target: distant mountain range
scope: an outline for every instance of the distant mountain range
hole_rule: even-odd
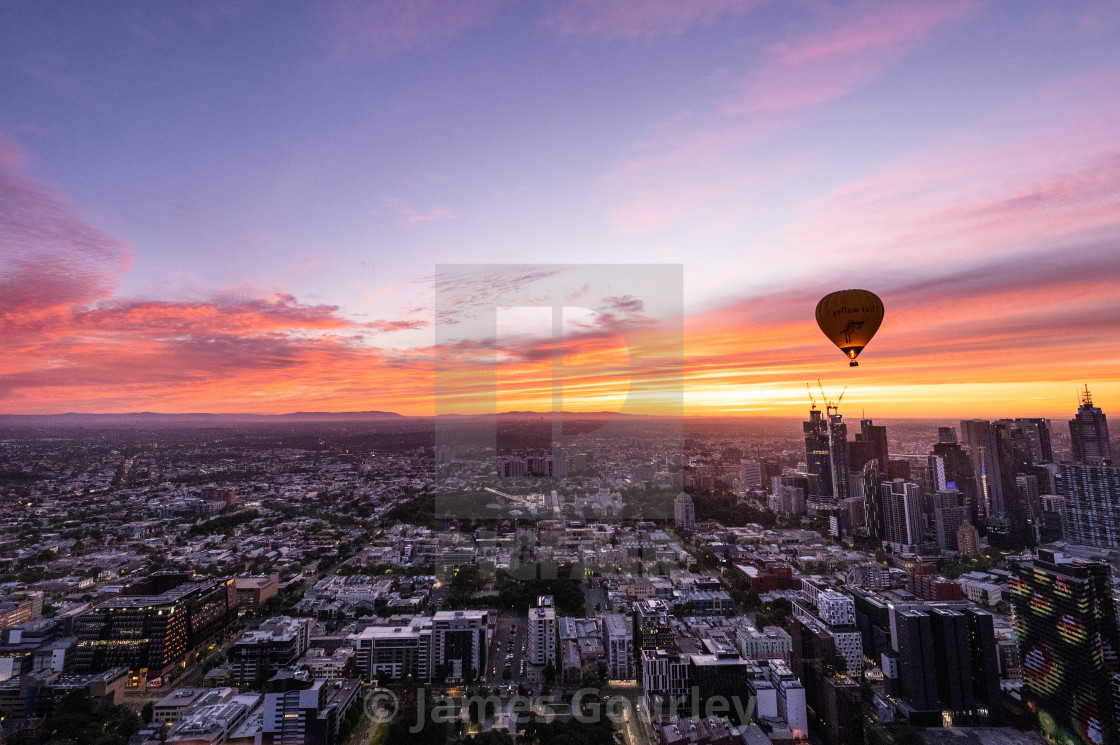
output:
[[[280,414],[233,413],[229,414],[192,413],[174,414],[149,412],[93,414],[89,413],[67,413],[43,415],[0,415],[0,426],[108,426],[117,425],[174,426],[178,425],[209,426],[250,423],[327,422],[352,422],[402,420],[407,418],[399,413],[379,411],[362,411],[358,412],[296,412]]]

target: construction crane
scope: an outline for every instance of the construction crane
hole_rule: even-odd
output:
[[[830,416],[838,412],[838,408],[846,391],[847,386],[845,386],[835,403],[829,400],[823,389],[820,379],[817,379],[818,385],[821,395],[826,405],[826,413]]]
[[[811,404],[811,410],[816,410],[816,404],[812,393],[810,384],[807,381],[806,385]]]

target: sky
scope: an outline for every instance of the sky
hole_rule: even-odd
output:
[[[492,409],[678,411],[688,414],[804,414],[809,380],[872,416],[1070,416],[1083,383],[1106,412],[1120,408],[1120,5],[1114,2],[727,0],[483,0],[72,2],[0,4],[0,413],[388,411],[419,415]],[[880,295],[887,317],[855,369],[816,327],[813,310],[821,295],[852,286]]]

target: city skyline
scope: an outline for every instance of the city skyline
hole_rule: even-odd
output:
[[[426,0],[365,4],[342,0],[320,6],[268,6],[254,2],[61,6],[17,3],[0,10],[0,257],[0,409],[3,413],[387,411],[434,414],[434,359],[448,352],[435,308],[437,267],[448,264],[501,265],[502,272],[464,290],[483,300],[498,286],[548,287],[556,262],[683,266],[683,307],[659,318],[683,329],[683,414],[802,416],[805,382],[817,380],[873,417],[1069,417],[1085,383],[1106,411],[1120,398],[1120,331],[1111,319],[1120,312],[1119,98],[1108,94],[1120,68],[1120,11],[1107,2],[997,4],[988,2],[775,4],[755,0],[649,4],[563,0],[541,6],[481,0],[446,6]],[[627,325],[646,348],[657,348],[662,327],[646,318],[657,297],[613,296],[607,286],[564,341],[564,355],[605,369],[579,379],[563,410],[617,410],[627,379],[610,365],[623,349],[616,329]],[[498,410],[552,408],[551,341],[526,321],[506,330]],[[823,294],[847,287],[865,287],[883,298],[887,319],[854,371],[816,327],[812,309]]]

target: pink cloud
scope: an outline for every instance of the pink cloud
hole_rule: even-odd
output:
[[[785,256],[833,256],[850,263],[873,258],[880,269],[912,267],[1062,245],[1070,247],[1120,235],[1120,152],[1114,138],[1120,123],[1120,104],[1098,94],[1103,81],[1115,78],[1114,66],[1053,84],[989,117],[895,160],[863,178],[829,192],[807,204],[800,218],[779,236]]]
[[[217,24],[240,16],[254,4],[254,0],[198,0],[190,3],[158,3],[133,7],[134,18],[130,26],[131,33],[143,41],[156,44],[164,43],[199,28],[208,30]]]
[[[401,217],[410,224],[417,224],[447,220],[456,218],[457,214],[447,207],[441,206],[433,206],[425,208],[418,208],[396,197],[388,197],[383,200],[388,205]]]
[[[903,56],[916,44],[939,28],[960,20],[975,11],[979,5],[971,0],[957,0],[935,3],[895,3],[870,5],[854,18],[811,34],[771,44],[760,66],[748,74],[739,91],[724,103],[724,112],[733,115],[778,111],[821,104],[841,97],[877,77]]]
[[[330,9],[329,28],[335,52],[344,55],[359,51],[366,51],[378,57],[386,57],[452,40],[471,30],[485,25],[491,21],[505,0],[458,0],[454,3],[440,0],[381,0],[377,3],[354,0],[340,0]]]
[[[4,266],[0,279],[0,319],[12,314],[44,311],[77,303],[88,303],[109,296],[115,287],[117,276],[131,267],[132,253],[128,246],[107,236],[86,222],[62,196],[37,185],[16,170],[22,159],[18,154],[9,154],[0,155],[0,253]]]
[[[684,2],[677,0],[567,0],[543,19],[543,26],[561,36],[594,36],[631,40],[680,35],[694,25],[706,26],[728,17],[741,16],[765,4],[769,0],[691,0]]]

